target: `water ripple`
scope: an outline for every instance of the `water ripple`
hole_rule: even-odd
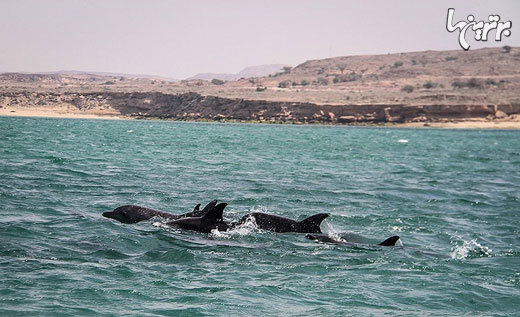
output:
[[[519,295],[520,221],[519,131],[432,130],[272,125],[260,125],[13,118],[0,118],[0,199],[3,208],[0,219],[0,270],[9,273],[0,275],[0,315],[346,315],[516,315]],[[323,232],[354,244],[350,245],[327,245],[308,240],[302,234],[277,234],[261,231],[251,222],[229,232],[193,233],[171,228],[158,219],[133,225],[122,224],[102,217],[100,213],[124,204],[138,204],[175,213],[186,212],[215,198],[229,203],[224,218],[233,222],[251,211],[269,212],[300,220],[315,213],[327,212],[332,215],[322,224]],[[394,234],[400,235],[403,247],[382,248],[374,245]]]

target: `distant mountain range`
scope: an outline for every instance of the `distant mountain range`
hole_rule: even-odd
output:
[[[241,78],[262,77],[276,74],[282,71],[282,69],[287,64],[269,64],[265,65],[251,66],[245,68],[236,74],[226,73],[200,73],[186,79],[189,80],[207,80],[218,79],[228,81],[236,80]],[[84,75],[93,75],[107,77],[122,77],[129,78],[154,79],[164,81],[178,81],[178,79],[154,75],[140,74],[112,73],[114,72],[85,71],[69,70],[59,70],[61,71],[39,72],[4,72],[0,71],[0,73],[6,74],[10,73],[25,74],[29,74],[33,75],[37,74],[44,75],[63,75],[67,76]]]
[[[39,72],[0,72],[0,74],[9,74],[9,73],[37,75],[37,74],[44,75],[64,75],[68,76],[81,75],[91,75],[107,77],[122,77],[129,78],[150,79],[154,79],[164,81],[179,81],[176,79],[154,75],[138,74],[115,73],[111,72],[84,71],[68,70],[59,70],[61,71]]]
[[[247,67],[235,74],[227,73],[200,73],[186,79],[189,80],[194,80],[198,79],[203,80],[210,80],[214,79],[227,80],[236,80],[241,78],[262,77],[275,74],[282,71],[282,68],[287,64],[269,64],[267,65],[263,65],[253,66]]]

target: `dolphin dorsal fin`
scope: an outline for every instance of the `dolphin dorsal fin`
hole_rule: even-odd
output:
[[[227,205],[227,203],[220,203],[214,207],[209,210],[206,214],[202,216],[203,219],[207,221],[218,221],[218,220],[222,221],[223,219],[223,213],[224,209]]]
[[[207,212],[216,206],[217,202],[217,200],[214,200],[210,202],[202,209],[201,213],[205,213]]]
[[[377,245],[384,246],[395,246],[395,245],[400,238],[399,236],[393,236],[380,243]]]
[[[322,221],[328,217],[329,217],[329,214],[325,213],[321,213],[309,217],[299,222],[300,228],[300,232],[311,233],[321,233],[321,231],[320,226]]]
[[[199,207],[201,206],[200,202],[199,204],[197,204],[194,208],[192,212],[194,213],[199,211]]]

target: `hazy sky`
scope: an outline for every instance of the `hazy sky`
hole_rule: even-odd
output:
[[[336,56],[429,50],[460,49],[456,33],[448,33],[445,28],[447,11],[450,7],[455,8],[455,20],[464,20],[469,13],[475,15],[477,21],[484,20],[491,14],[499,14],[502,21],[512,20],[511,37],[506,37],[500,42],[470,42],[472,48],[509,45],[520,46],[520,0],[502,1],[419,1],[415,0],[347,1],[307,0],[208,1],[198,0],[176,1],[130,0],[76,1],[72,0],[50,1],[0,0],[0,71],[40,72],[62,70],[99,71],[158,75],[181,79],[202,72],[237,72],[247,66],[278,63],[296,65],[307,60]],[[468,32],[468,39],[475,35]]]

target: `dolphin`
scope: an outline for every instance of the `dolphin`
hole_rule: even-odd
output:
[[[220,231],[224,231],[228,230],[229,226],[226,222],[223,221],[223,213],[224,209],[227,205],[227,203],[221,203],[208,210],[203,216],[190,217],[186,217],[165,223],[170,226],[177,227],[182,229],[196,231],[206,233],[210,233],[214,228]]]
[[[325,243],[343,245],[355,245],[355,243],[352,243],[335,239],[330,237],[326,235],[316,235],[308,234],[305,236],[309,239]],[[399,236],[393,236],[389,238],[378,244],[380,246],[395,246],[395,245],[400,238]]]
[[[234,226],[242,224],[251,218],[254,218],[257,226],[260,229],[280,233],[290,232],[307,233],[322,233],[320,228],[321,222],[330,215],[326,213],[322,213],[311,216],[301,221],[296,221],[288,218],[270,214],[258,212],[254,212],[243,216],[239,222],[232,225]]]
[[[198,217],[203,215],[211,209],[215,207],[217,203],[217,200],[214,200],[209,203],[200,211],[200,204],[196,205],[192,212],[187,213],[178,215],[169,213],[140,206],[136,205],[126,205],[118,207],[112,211],[108,211],[101,214],[105,217],[114,219],[119,221],[123,223],[136,223],[147,220],[151,219],[153,217],[157,216],[168,219],[178,219],[188,217]]]
[[[156,216],[173,220],[167,224],[178,227],[203,232],[209,232],[213,229],[224,231],[228,230],[244,223],[250,218],[254,218],[258,228],[263,230],[281,233],[288,232],[311,233],[321,233],[320,225],[323,220],[330,215],[326,213],[317,214],[300,221],[296,221],[288,218],[270,214],[258,212],[251,213],[244,216],[238,222],[234,222],[229,224],[223,221],[223,211],[227,204],[223,203],[217,205],[217,200],[213,200],[200,210],[200,204],[197,205],[192,212],[178,215],[135,205],[127,205],[118,207],[112,211],[104,212],[103,216],[117,220],[123,223],[136,223],[150,219]],[[210,217],[203,217],[211,213]]]

